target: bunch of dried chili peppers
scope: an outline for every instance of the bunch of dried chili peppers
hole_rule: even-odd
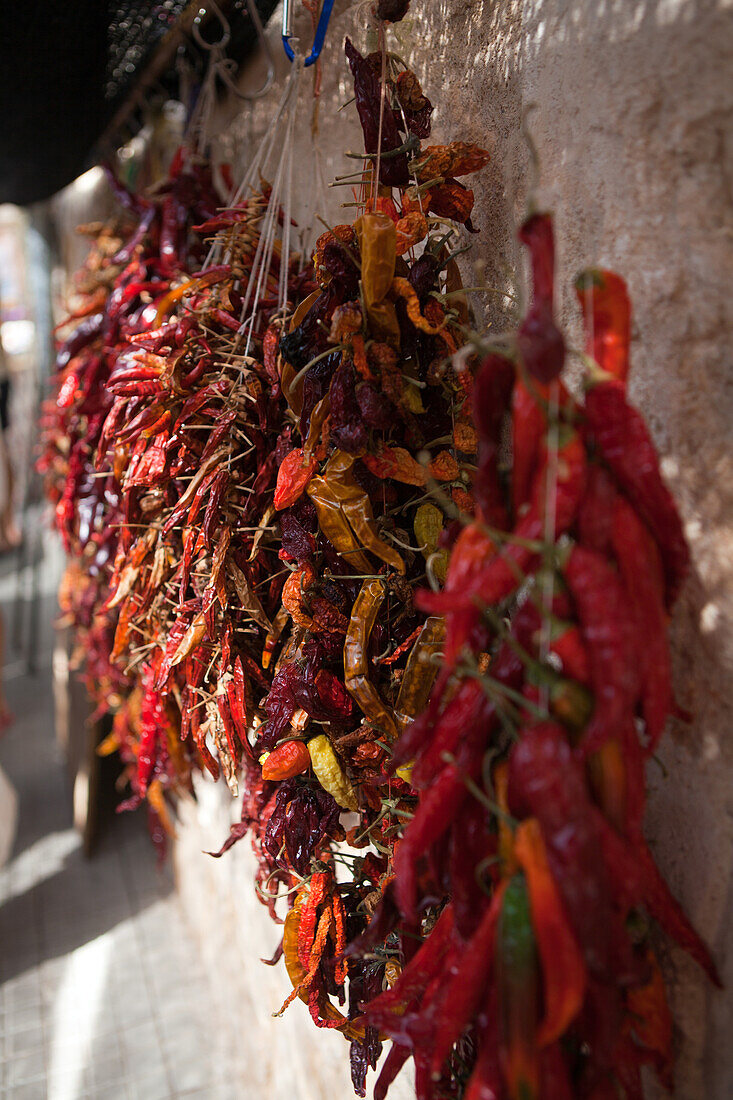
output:
[[[47,467],[74,567],[95,578],[87,614],[107,640],[95,644],[120,696],[111,740],[127,762],[133,805],[147,798],[158,826],[171,831],[170,797],[203,768],[243,793],[242,816],[218,855],[249,834],[257,858],[259,895],[284,928],[281,950],[293,988],[318,1026],[340,1029],[351,1043],[352,1079],[359,1096],[387,1038],[393,1041],[373,1093],[381,1098],[412,1055],[419,1098],[640,1097],[642,1065],[671,1081],[671,1021],[653,942],[654,924],[667,931],[718,981],[711,957],[663,883],[643,839],[644,769],[674,708],[666,627],[689,562],[683,531],[644,422],[626,399],[631,311],[622,279],[604,270],[583,273],[577,287],[588,334],[584,396],[574,398],[561,379],[566,347],[553,310],[554,250],[551,218],[534,213],[519,230],[531,256],[534,296],[518,332],[484,357],[457,355],[470,323],[454,253],[458,225],[471,230],[473,194],[459,179],[485,166],[489,154],[463,142],[424,147],[433,108],[414,74],[385,49],[364,57],[346,40],[366,153],[353,179],[362,209],[357,221],[324,232],[309,266],[275,248],[251,298],[269,189],[220,211],[203,168],[182,156],[155,199],[123,198],[138,222],[126,245],[101,262],[96,317],[82,323],[61,352],[59,398],[47,412]],[[201,267],[204,243],[213,240],[221,265]]]
[[[380,1098],[410,1054],[415,1058],[417,1096],[641,1098],[641,1067],[652,1065],[665,1085],[672,1084],[672,1024],[654,945],[654,925],[666,932],[719,984],[714,962],[660,876],[642,834],[646,765],[674,708],[667,634],[668,616],[688,570],[688,551],[676,507],[662,479],[649,431],[626,397],[631,310],[624,282],[608,271],[586,271],[576,284],[588,336],[583,400],[573,399],[561,379],[566,344],[553,318],[554,233],[549,215],[533,213],[521,227],[520,238],[530,249],[534,287],[532,306],[506,351],[487,354],[475,375],[471,398],[479,445],[472,517],[462,516],[442,590],[418,592],[417,605],[446,619],[441,672],[426,709],[403,735],[392,753],[391,770],[409,764],[419,799],[395,849],[392,881],[361,950],[390,950],[384,931],[401,929],[401,976],[366,1006],[365,1019],[395,1041],[374,1093]],[[511,452],[508,466],[499,459],[503,431],[509,425]],[[406,949],[405,932],[420,939]]]

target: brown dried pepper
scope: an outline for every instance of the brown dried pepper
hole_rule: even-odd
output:
[[[443,618],[432,616],[427,618],[411,651],[405,669],[395,706],[396,717],[402,727],[410,719],[421,713],[427,703],[438,670],[434,660],[435,655],[440,652],[445,636],[445,624]]]
[[[344,645],[344,664],[346,688],[366,717],[393,739],[399,734],[393,710],[384,703],[368,676],[368,642],[377,617],[386,596],[386,587],[383,581],[374,579],[365,581],[354,603]]]

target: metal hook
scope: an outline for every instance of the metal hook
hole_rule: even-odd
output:
[[[334,3],[334,0],[324,0],[311,51],[303,63],[305,67],[312,65],[318,58],[323,46]],[[283,25],[282,38],[284,51],[291,61],[295,61],[295,54],[288,40],[293,36],[292,25],[292,0],[283,0]]]
[[[229,63],[222,65],[219,70],[219,76],[229,89],[239,98],[246,101],[252,101],[262,97],[268,92],[274,80],[275,74],[275,63],[270,44],[261,21],[255,0],[246,0],[246,7],[255,29],[260,46],[267,62],[267,70],[262,84],[259,88],[252,92],[240,90],[233,81]]]
[[[262,85],[253,92],[239,90],[233,78],[232,70],[236,71],[236,63],[223,57],[224,48],[228,45],[231,39],[231,27],[215,0],[210,0],[210,5],[220,22],[222,33],[220,41],[211,43],[206,41],[201,34],[200,26],[207,9],[201,8],[193,22],[192,33],[195,40],[200,47],[211,53],[215,52],[221,55],[216,66],[216,74],[233,94],[244,101],[253,101],[265,95],[272,85],[275,75],[275,64],[270,45],[266,35],[254,0],[246,0],[247,9],[255,29],[259,43],[267,62],[267,70]]]
[[[223,34],[218,42],[207,42],[201,34],[200,28],[203,19],[208,13],[207,8],[200,8],[193,22],[192,33],[195,40],[200,47],[209,52],[217,48],[224,50],[231,40],[231,27],[215,0],[208,0],[220,23]]]

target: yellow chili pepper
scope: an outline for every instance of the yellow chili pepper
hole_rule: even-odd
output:
[[[348,778],[342,769],[326,735],[319,735],[308,742],[308,749],[313,770],[322,787],[333,796],[338,805],[345,809],[355,811],[359,808],[355,792]]]

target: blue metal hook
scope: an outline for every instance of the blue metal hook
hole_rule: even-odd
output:
[[[324,0],[311,51],[304,63],[305,68],[312,65],[318,58],[322,49],[335,0]],[[284,51],[291,61],[295,61],[295,54],[289,40],[292,36],[292,0],[284,0],[283,7],[283,25],[282,38]]]

